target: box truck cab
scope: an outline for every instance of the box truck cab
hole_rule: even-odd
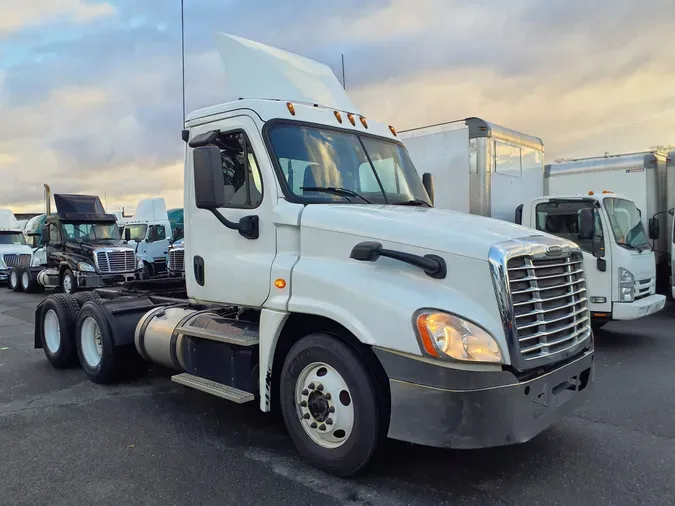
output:
[[[228,91],[240,99],[192,112],[185,123],[184,209],[185,213],[186,298],[170,298],[147,288],[178,285],[182,281],[170,278],[126,284],[122,292],[104,289],[106,297],[84,303],[74,316],[61,310],[75,298],[59,295],[47,297],[36,310],[36,342],[53,365],[64,366],[77,359],[91,380],[105,383],[131,371],[140,358],[175,369],[177,383],[236,402],[257,402],[263,412],[279,407],[295,448],[312,464],[342,477],[362,471],[385,437],[440,447],[475,448],[528,441],[583,400],[590,391],[594,355],[583,273],[567,270],[582,257],[579,248],[569,241],[505,222],[433,208],[430,203],[431,181],[424,186],[393,128],[359,114],[328,66],[262,44],[223,34],[217,40],[228,78]],[[134,285],[144,289],[133,295]]]
[[[32,249],[26,242],[20,224],[10,209],[0,209],[0,282],[8,282],[8,286],[12,287],[12,283],[17,286],[20,280],[11,271],[13,267],[30,266],[32,257]],[[14,280],[9,278],[13,276]]]
[[[166,273],[170,238],[172,230],[164,199],[159,197],[140,200],[136,208],[134,215],[126,219],[122,236],[130,247],[134,248],[138,257],[143,260],[143,276],[147,278]]]
[[[656,279],[655,258],[639,212],[634,202],[624,196],[607,192],[598,194],[591,191],[587,195],[538,197],[522,207],[522,223],[527,226],[574,242],[580,246],[584,263],[571,267],[575,270],[583,268],[588,281],[588,296],[594,327],[598,328],[608,321],[634,319],[660,311],[665,306],[665,296],[656,294]]]

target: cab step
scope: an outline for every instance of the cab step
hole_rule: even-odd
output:
[[[246,403],[254,400],[254,394],[203,378],[186,373],[171,376],[172,381],[185,386],[190,387],[215,396],[240,404]]]
[[[201,328],[189,326],[176,327],[175,332],[191,337],[211,340],[239,346],[256,346],[259,342],[258,333],[247,333],[241,332],[237,335],[226,334],[213,329]]]

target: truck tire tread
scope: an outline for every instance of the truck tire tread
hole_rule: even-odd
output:
[[[75,326],[77,321],[79,310],[79,306],[72,296],[65,294],[53,294],[46,298],[42,306],[41,317],[43,321],[40,335],[42,347],[48,360],[53,367],[57,369],[69,368],[77,365],[77,353],[75,347]],[[60,333],[60,347],[57,353],[51,353],[45,342],[44,325],[44,316],[49,309],[53,309],[59,319]]]

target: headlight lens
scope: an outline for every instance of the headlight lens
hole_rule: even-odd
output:
[[[137,268],[138,270],[142,270],[144,266],[143,261],[140,257],[137,257]]]
[[[634,276],[631,272],[624,268],[619,267],[618,271],[619,279],[619,291],[620,301],[625,302],[632,302],[634,299]]]
[[[79,271],[88,272],[95,272],[95,267],[90,264],[83,262],[77,263],[77,267]]]
[[[485,330],[473,323],[453,315],[439,312],[423,312],[416,317],[418,334],[421,339],[424,350],[428,355],[442,358],[446,357],[462,361],[500,363],[503,359],[498,345],[494,338]]]
[[[31,267],[36,267],[41,265],[41,261],[40,257],[36,254],[33,254],[31,261]]]

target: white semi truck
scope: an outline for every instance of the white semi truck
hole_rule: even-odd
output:
[[[172,235],[172,229],[164,198],[159,197],[142,199],[138,202],[133,216],[125,219],[125,223],[122,236],[129,246],[135,249],[137,256],[143,261],[143,277],[148,278],[159,275],[166,274],[169,251],[169,245]]]
[[[16,267],[30,267],[31,263],[33,250],[26,242],[20,224],[10,209],[0,209],[0,282],[6,282],[8,287],[15,290],[19,287],[21,281],[17,275],[12,269]]]
[[[262,412],[278,407],[298,452],[313,465],[337,475],[350,476],[365,468],[384,437],[441,447],[474,448],[512,444],[531,439],[589,396],[595,354],[583,272],[570,270],[581,258],[580,248],[568,241],[501,221],[431,208],[428,194],[434,192],[428,175],[421,181],[393,127],[370,120],[358,113],[328,66],[256,42],[221,34],[217,41],[228,79],[228,92],[241,99],[192,112],[185,122],[184,212],[185,216],[185,280],[170,278],[129,283],[122,289],[98,289],[98,298],[83,303],[63,293],[47,297],[36,309],[35,344],[56,368],[79,362],[90,380],[105,384],[153,361],[175,370],[174,382],[238,403],[257,402]],[[180,284],[187,288],[184,297],[167,296],[163,286],[175,291]]]
[[[612,320],[634,319],[660,311],[665,306],[665,297],[656,293],[656,269],[655,258],[634,202],[628,197],[597,190],[598,180],[584,172],[567,177],[564,170],[544,169],[544,147],[541,139],[493,124],[478,118],[468,119],[400,132],[406,147],[419,170],[433,174],[436,184],[435,206],[509,221],[571,240],[580,246],[584,258],[583,267],[589,283],[589,300],[593,324],[597,328]]]

